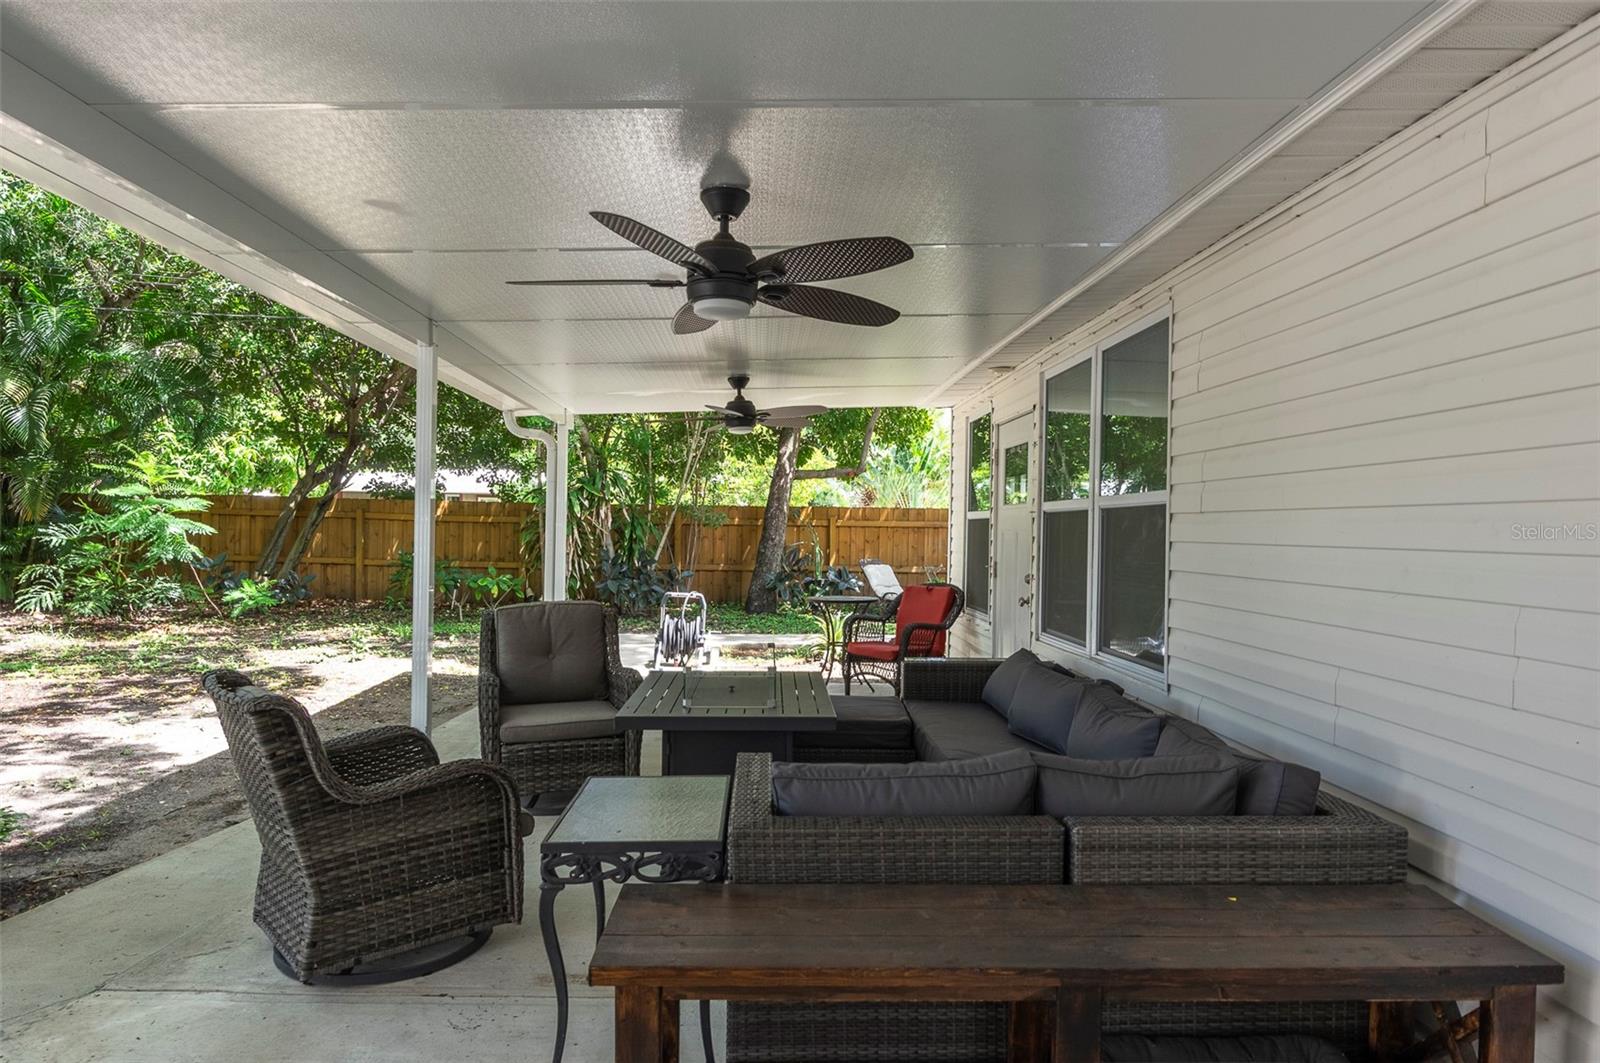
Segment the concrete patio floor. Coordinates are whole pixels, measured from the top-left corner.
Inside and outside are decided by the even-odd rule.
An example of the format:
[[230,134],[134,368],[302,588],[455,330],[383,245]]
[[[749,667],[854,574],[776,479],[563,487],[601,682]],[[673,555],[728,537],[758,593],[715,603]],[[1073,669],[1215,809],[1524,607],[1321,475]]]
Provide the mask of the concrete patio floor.
[[[342,988],[304,987],[274,969],[266,941],[249,916],[260,845],[250,821],[235,825],[15,917],[0,930],[0,1058],[12,1063],[85,1063],[91,1061],[274,1063],[389,1063],[454,1059],[538,1063],[552,1051],[556,1015],[555,994],[538,927],[536,843],[553,821],[543,817],[525,849],[528,900],[523,924],[497,928],[486,947],[457,966],[421,979],[382,986]],[[587,889],[568,889],[559,896],[556,911],[572,996],[565,1061],[591,1063],[613,1059],[611,991],[587,987],[586,972],[594,941],[592,897]],[[477,756],[476,718],[470,712],[439,726],[434,737],[443,760]],[[686,1063],[703,1058],[694,1007],[685,1006],[681,1052]],[[646,732],[643,771],[659,773],[660,733]],[[648,657],[649,643],[628,638],[623,659],[636,667]],[[714,1043],[722,1046],[723,1007],[713,1006]]]

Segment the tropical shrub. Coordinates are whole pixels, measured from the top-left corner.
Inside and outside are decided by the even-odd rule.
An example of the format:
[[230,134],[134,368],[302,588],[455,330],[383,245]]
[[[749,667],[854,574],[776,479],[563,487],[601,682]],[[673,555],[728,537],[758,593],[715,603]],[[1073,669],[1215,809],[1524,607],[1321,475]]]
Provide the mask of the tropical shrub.
[[622,616],[642,616],[657,611],[666,592],[682,588],[692,576],[692,572],[672,567],[664,569],[657,568],[653,557],[647,549],[630,554],[618,553],[602,560],[600,566],[600,577],[596,582],[596,593],[600,600],[613,604]]
[[267,611],[281,604],[269,581],[245,577],[234,586],[223,592],[222,599],[229,607],[229,615],[236,619],[245,615]]
[[128,476],[128,482],[95,490],[91,503],[80,503],[76,516],[65,515],[36,529],[33,539],[46,558],[24,566],[19,576],[17,607],[35,613],[63,611],[76,616],[132,616],[158,606],[177,604],[184,600],[184,586],[177,573],[204,560],[189,536],[212,534],[213,528],[183,515],[208,509],[208,500],[174,492],[173,473],[148,454],[135,455],[122,472]]
[[807,597],[818,595],[852,594],[861,591],[861,582],[845,565],[823,565],[820,546],[814,542],[810,544],[797,543],[786,546],[778,571],[770,578],[768,585],[781,605],[792,607],[802,607]]

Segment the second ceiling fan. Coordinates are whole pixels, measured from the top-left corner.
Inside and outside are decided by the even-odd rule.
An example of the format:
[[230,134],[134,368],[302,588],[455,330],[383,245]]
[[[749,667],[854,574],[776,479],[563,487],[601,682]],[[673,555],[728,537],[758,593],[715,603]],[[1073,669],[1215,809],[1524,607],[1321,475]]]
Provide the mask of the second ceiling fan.
[[900,316],[898,311],[879,302],[834,289],[811,286],[813,282],[832,280],[878,271],[907,261],[913,257],[912,247],[894,237],[870,237],[835,240],[798,246],[757,257],[748,246],[732,237],[728,228],[750,202],[748,189],[720,184],[701,190],[700,199],[719,227],[719,233],[691,247],[629,217],[596,210],[590,215],[622,238],[685,269],[687,279],[513,280],[507,284],[535,286],[597,285],[641,285],[659,288],[686,288],[687,300],[671,321],[675,334],[698,333],[721,321],[745,318],[757,302],[794,314],[837,323],[876,327],[890,324]]

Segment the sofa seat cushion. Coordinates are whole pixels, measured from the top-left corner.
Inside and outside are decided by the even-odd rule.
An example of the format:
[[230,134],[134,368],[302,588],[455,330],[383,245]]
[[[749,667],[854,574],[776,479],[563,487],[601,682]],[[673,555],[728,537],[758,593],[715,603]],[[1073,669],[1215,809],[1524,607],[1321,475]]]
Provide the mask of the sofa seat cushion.
[[1136,1034],[1108,1034],[1102,1040],[1102,1059],[1107,1063],[1347,1063],[1348,1057],[1332,1044],[1319,1038],[1298,1034],[1253,1034],[1237,1036],[1168,1036],[1152,1037]]
[[606,699],[608,691],[604,606],[597,602],[572,602],[530,603],[499,607],[494,612],[495,640],[495,668],[500,684],[500,700],[505,704],[547,703]]
[[898,699],[888,697],[835,695],[831,698],[837,719],[837,728],[833,730],[795,732],[794,739],[796,747],[826,749],[876,749],[909,750],[913,745],[913,730],[911,718]]
[[1049,754],[1034,754],[1039,771],[1037,795],[1039,812],[1059,818],[1078,816],[1226,816],[1234,813],[1240,768],[1234,758],[1210,754],[1182,757],[1150,757],[1120,760],[1089,760]]
[[1021,750],[958,761],[868,764],[774,763],[771,774],[774,809],[783,816],[861,817],[982,816],[1024,815],[1032,812],[1035,770],[1031,755]]
[[848,656],[890,662],[897,660],[899,651],[897,643],[880,641],[853,641],[845,644],[845,651]]
[[616,734],[615,722],[616,710],[607,700],[578,700],[560,702],[502,705],[499,732],[502,743],[512,744],[606,737]]
[[914,742],[918,759],[922,761],[960,760],[1014,750],[1038,750],[1043,749],[1008,731],[1006,720],[982,702],[964,702],[908,700],[904,705],[914,725]]

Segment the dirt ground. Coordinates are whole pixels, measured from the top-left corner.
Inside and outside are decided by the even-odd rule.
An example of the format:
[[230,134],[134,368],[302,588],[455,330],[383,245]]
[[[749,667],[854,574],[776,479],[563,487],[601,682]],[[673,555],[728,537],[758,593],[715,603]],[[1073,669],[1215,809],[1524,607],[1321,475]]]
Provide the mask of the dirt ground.
[[[381,607],[329,603],[300,606],[263,617],[235,621],[193,614],[130,623],[107,621],[68,623],[0,611],[0,835],[11,833],[0,845],[0,918],[10,916],[245,818],[246,812],[212,705],[199,688],[200,675],[212,667],[233,667],[248,673],[263,685],[292,693],[312,710],[325,737],[409,718],[409,620]],[[445,620],[435,635],[436,720],[449,719],[475,704],[476,622]]]

